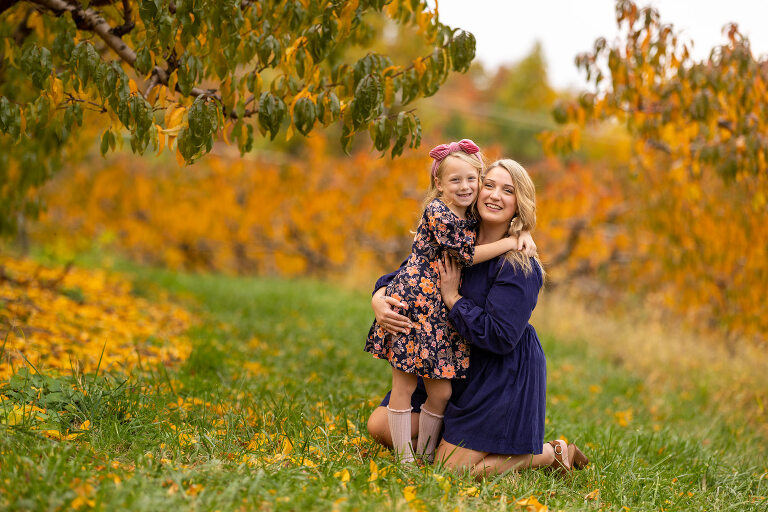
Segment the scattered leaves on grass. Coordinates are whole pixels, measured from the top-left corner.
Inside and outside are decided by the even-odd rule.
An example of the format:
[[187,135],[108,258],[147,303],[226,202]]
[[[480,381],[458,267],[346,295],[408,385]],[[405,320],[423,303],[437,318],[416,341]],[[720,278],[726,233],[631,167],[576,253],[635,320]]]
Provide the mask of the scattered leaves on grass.
[[29,360],[39,369],[54,369],[69,373],[74,365],[82,373],[118,370],[126,374],[140,364],[148,367],[182,361],[188,357],[192,346],[184,333],[192,323],[192,315],[168,301],[167,297],[160,297],[154,302],[133,295],[131,282],[102,270],[90,270],[71,267],[47,267],[28,260],[0,256],[0,298],[4,305],[0,310],[0,342],[5,344],[0,361],[0,380],[6,380]]
[[596,500],[599,496],[599,489],[596,489],[584,496],[584,500]]
[[516,506],[521,508],[527,512],[548,512],[548,507],[538,501],[536,497],[531,496],[527,498],[518,500],[515,503]]
[[618,411],[614,413],[614,417],[619,426],[623,427],[627,427],[632,420],[633,416],[633,412],[631,408],[623,411]]

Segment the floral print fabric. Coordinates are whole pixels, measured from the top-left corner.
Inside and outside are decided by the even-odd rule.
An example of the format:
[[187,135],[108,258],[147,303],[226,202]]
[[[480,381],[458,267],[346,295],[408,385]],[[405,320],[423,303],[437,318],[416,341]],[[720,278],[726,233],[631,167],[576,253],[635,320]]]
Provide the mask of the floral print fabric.
[[471,265],[474,253],[476,220],[470,218],[463,220],[457,216],[439,199],[434,199],[426,208],[417,229],[409,259],[387,287],[386,294],[406,304],[406,308],[398,312],[408,317],[415,326],[406,333],[389,334],[374,320],[364,349],[376,357],[389,360],[391,365],[406,372],[429,378],[450,379],[462,379],[466,377],[469,366],[469,348],[465,341],[447,321],[447,309],[441,299],[438,266],[438,259],[446,252],[465,266]]

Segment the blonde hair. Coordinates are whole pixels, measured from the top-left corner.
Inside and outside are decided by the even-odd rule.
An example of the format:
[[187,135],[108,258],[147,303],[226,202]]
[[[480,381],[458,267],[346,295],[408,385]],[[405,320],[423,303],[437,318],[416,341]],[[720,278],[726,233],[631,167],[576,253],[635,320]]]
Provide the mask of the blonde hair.
[[[483,176],[483,180],[488,172],[496,167],[506,170],[512,179],[516,197],[517,211],[510,223],[507,236],[519,237],[523,231],[532,232],[536,225],[536,215],[535,186],[526,170],[517,162],[511,159],[501,159],[490,164]],[[515,266],[521,269],[526,276],[533,270],[531,260],[535,261],[539,266],[543,279],[545,275],[544,269],[538,257],[528,257],[524,253],[512,250],[505,253],[505,259]]]
[[[481,151],[471,155],[461,151],[456,151],[451,153],[440,162],[435,175],[430,177],[430,184],[422,206],[422,211],[434,199],[440,197],[441,194],[436,185],[436,180],[441,179],[446,165],[447,158],[457,158],[473,166],[478,172],[478,177],[481,177],[486,167],[485,165],[486,161]],[[475,200],[470,207],[471,211],[474,211],[475,202],[477,197],[475,195]]]

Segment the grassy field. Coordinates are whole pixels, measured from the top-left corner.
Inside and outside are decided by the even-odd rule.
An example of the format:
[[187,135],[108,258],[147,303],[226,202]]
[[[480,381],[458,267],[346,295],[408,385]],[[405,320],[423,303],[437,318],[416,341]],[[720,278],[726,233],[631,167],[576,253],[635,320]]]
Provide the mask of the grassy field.
[[[368,439],[365,429],[366,418],[388,388],[389,366],[361,351],[371,319],[369,295],[317,282],[179,274],[121,264],[132,283],[131,294],[151,301],[167,290],[199,319],[187,334],[193,346],[188,359],[171,367],[146,365],[128,375],[37,372],[30,364],[2,386],[0,449],[0,509],[19,510],[95,509],[168,510],[545,510],[749,510],[768,510],[768,450],[756,424],[721,415],[712,405],[718,386],[679,387],[687,377],[647,383],[644,371],[635,371],[584,342],[564,342],[540,331],[548,362],[547,440],[562,436],[579,444],[593,463],[566,479],[539,470],[478,481],[437,468],[394,465],[391,455]],[[42,420],[78,434],[70,440],[55,440],[33,427]],[[10,422],[10,411],[22,411]],[[46,412],[43,420],[32,406]]]

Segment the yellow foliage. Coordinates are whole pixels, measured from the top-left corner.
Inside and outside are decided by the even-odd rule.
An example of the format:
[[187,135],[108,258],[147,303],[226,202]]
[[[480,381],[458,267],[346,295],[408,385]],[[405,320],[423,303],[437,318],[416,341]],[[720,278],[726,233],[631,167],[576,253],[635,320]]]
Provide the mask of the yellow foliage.
[[540,503],[535,497],[532,496],[527,498],[515,501],[516,508],[521,508],[527,512],[548,512],[548,507]]
[[343,470],[334,473],[334,477],[339,478],[339,480],[343,483],[349,482],[350,480],[350,474],[348,470],[347,469],[343,469]]
[[101,358],[100,371],[119,370],[128,373],[140,362],[146,366],[177,362],[186,358],[192,348],[184,333],[192,322],[192,315],[165,299],[152,303],[131,294],[131,284],[126,280],[103,270],[88,270],[66,267],[46,267],[25,259],[16,259],[0,255],[0,294],[4,307],[0,309],[0,338],[7,339],[3,358],[0,362],[0,380],[8,379],[14,371],[25,364],[24,356],[40,369],[51,368],[69,372],[72,365],[85,372],[94,372]]
[[[219,153],[183,170],[166,157],[154,163],[121,154],[113,156],[97,170],[91,163],[63,173],[46,194],[50,212],[34,229],[34,236],[43,242],[63,238],[76,245],[83,240],[102,240],[139,261],[195,270],[266,274],[332,276],[342,273],[369,281],[371,273],[394,269],[407,256],[428,181],[429,158],[419,149],[396,160],[378,159],[365,149],[343,159],[330,156],[325,138],[315,134],[296,157],[265,153],[257,161]],[[768,281],[768,227],[758,212],[765,206],[768,178],[758,176],[727,184],[709,172],[698,172],[674,159],[662,164],[652,158],[642,174],[630,175],[604,164],[585,165],[546,160],[528,168],[537,184],[538,221],[534,237],[553,283],[578,282],[584,290],[598,290],[604,300],[628,292],[643,295],[649,307],[672,311],[685,325],[728,333],[730,339],[761,340],[768,334],[768,320],[759,283]],[[184,107],[167,110],[167,127],[182,122]]]
[[344,159],[329,158],[326,141],[320,136],[311,137],[305,154],[282,163],[269,155],[258,161],[214,155],[184,170],[165,159],[152,163],[125,155],[116,155],[97,171],[88,164],[63,174],[46,195],[50,210],[36,230],[41,240],[51,240],[56,235],[77,244],[78,240],[113,239],[115,245],[137,260],[164,264],[172,268],[289,275],[310,274],[319,275],[368,266],[366,270],[396,267],[409,252],[413,231],[420,216],[420,201],[428,182],[429,159],[422,151],[396,160],[378,159],[366,151]]

